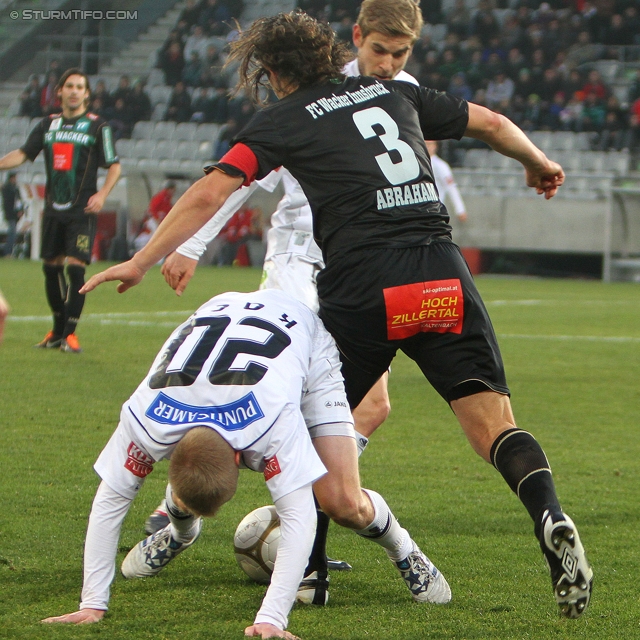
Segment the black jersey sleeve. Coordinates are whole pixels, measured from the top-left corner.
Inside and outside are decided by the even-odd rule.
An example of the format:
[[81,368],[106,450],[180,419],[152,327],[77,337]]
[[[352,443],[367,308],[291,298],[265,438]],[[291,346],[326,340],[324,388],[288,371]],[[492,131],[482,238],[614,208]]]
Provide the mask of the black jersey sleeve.
[[267,108],[256,113],[249,122],[232,141],[232,145],[241,142],[252,150],[258,161],[258,171],[255,179],[262,179],[272,171],[282,165],[286,154],[286,146],[282,137]]
[[403,82],[394,82],[394,88],[401,91],[405,96],[415,107],[418,112],[420,124],[425,140],[461,139],[468,125],[469,113],[467,101],[458,98],[450,94],[425,87]]
[[44,144],[45,123],[46,119],[43,119],[38,123],[30,133],[26,141],[19,149],[26,155],[28,160],[33,161],[38,155],[43,148]]
[[116,163],[119,163],[119,159],[117,155],[111,127],[105,122],[99,126],[96,142],[96,145],[98,153],[98,163],[100,167],[107,168]]

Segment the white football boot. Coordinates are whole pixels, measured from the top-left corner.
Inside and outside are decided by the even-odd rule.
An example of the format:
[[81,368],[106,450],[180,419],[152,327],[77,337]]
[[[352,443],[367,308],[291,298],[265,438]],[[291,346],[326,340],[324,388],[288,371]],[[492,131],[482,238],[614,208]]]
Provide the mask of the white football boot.
[[171,525],[167,526],[140,542],[129,551],[121,566],[121,571],[125,578],[139,578],[153,576],[157,574],[172,560],[195,542],[200,534],[202,523],[202,518],[198,518],[196,525],[197,529],[195,535],[190,541],[185,543],[175,540],[171,534]]
[[418,547],[413,540],[413,549],[405,559],[400,561],[393,561],[411,592],[413,600],[417,602],[426,602],[440,604],[446,604],[452,599],[451,590],[447,581],[441,573]]

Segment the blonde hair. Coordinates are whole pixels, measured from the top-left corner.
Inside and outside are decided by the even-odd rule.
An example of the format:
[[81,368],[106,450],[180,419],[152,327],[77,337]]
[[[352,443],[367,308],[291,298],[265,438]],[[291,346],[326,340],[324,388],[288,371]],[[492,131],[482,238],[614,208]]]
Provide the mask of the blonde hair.
[[235,461],[235,451],[215,430],[205,427],[196,427],[188,432],[177,445],[171,457],[169,469],[169,480],[174,492],[190,511],[197,515],[213,516],[220,506],[232,498],[237,488],[238,467]]
[[371,32],[377,32],[387,37],[410,37],[414,43],[419,37],[424,23],[419,3],[414,0],[363,0],[357,20],[362,33],[362,37],[366,38]]

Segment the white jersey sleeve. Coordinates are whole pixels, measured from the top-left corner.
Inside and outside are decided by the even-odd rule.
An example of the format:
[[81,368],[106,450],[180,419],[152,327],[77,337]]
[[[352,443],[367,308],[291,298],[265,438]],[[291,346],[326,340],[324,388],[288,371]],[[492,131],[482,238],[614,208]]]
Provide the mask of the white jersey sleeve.
[[441,201],[444,202],[446,197],[452,205],[454,213],[459,216],[466,213],[466,209],[465,205],[454,178],[453,173],[448,163],[443,160],[435,154],[431,157],[431,161],[437,188]]
[[299,585],[302,580],[312,547],[316,528],[316,515],[311,484],[309,484],[275,501],[275,506],[280,520],[281,536],[271,581],[261,607],[255,619],[255,623],[269,623],[281,629],[286,629],[289,612],[294,602]]
[[115,563],[119,537],[122,524],[131,504],[131,499],[124,497],[102,482],[99,486],[93,503],[88,525],[85,543],[84,558],[84,575],[80,609],[92,609],[107,610],[110,592],[110,586],[115,574]]
[[214,216],[191,238],[178,247],[177,252],[186,257],[197,260],[205,251],[208,244],[217,236],[228,221],[242,206],[259,187],[272,193],[281,179],[280,171],[275,170],[259,181],[253,181],[251,185],[242,187],[232,194]]

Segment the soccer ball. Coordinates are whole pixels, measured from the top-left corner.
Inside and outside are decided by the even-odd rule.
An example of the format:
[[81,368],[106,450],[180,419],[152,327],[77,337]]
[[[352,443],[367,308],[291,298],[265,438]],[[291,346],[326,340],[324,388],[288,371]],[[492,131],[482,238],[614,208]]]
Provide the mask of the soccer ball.
[[269,584],[272,574],[281,535],[279,518],[273,504],[256,509],[251,512],[239,523],[234,536],[234,550],[236,559],[241,569],[251,578],[255,581],[262,584]]

